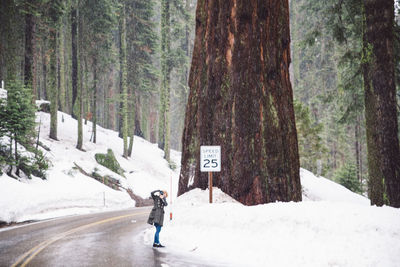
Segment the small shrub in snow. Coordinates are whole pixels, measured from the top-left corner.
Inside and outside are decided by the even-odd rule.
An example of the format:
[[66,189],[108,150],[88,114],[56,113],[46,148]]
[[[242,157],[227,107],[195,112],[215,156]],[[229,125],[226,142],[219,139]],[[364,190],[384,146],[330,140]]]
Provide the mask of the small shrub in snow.
[[95,158],[97,162],[105,167],[118,174],[124,177],[124,171],[120,166],[120,165],[115,157],[115,156],[112,150],[108,148],[107,153],[108,154],[101,154],[99,153],[95,154]]

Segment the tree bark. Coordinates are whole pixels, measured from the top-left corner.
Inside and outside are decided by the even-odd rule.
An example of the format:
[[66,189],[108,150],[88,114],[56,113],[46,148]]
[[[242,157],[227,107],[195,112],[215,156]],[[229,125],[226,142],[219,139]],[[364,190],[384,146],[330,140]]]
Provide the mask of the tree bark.
[[394,51],[393,47],[394,31],[394,0],[364,0],[365,21],[364,25],[363,58],[363,66],[366,120],[367,136],[369,177],[370,193],[371,204],[380,206],[386,203],[394,207],[400,207],[400,152],[398,134],[397,109],[396,104],[396,92],[394,76]]
[[96,128],[97,124],[97,85],[98,81],[97,74],[97,55],[95,55],[93,59],[93,112],[92,117],[93,115],[92,127],[93,143],[96,143],[97,139],[97,132]]
[[27,3],[27,12],[25,15],[25,53],[24,76],[24,83],[26,87],[30,87],[33,93],[33,97],[32,101],[35,101],[36,93],[36,87],[34,75],[36,74],[35,70],[34,59],[34,52],[36,48],[36,42],[35,38],[36,30],[36,21],[32,10],[35,1],[29,0]]
[[125,10],[125,6],[126,5],[122,4],[120,17],[119,18],[120,43],[120,87],[121,85],[120,91],[122,92],[121,96],[122,108],[122,124],[123,146],[123,157],[128,158],[128,134],[129,136],[128,129],[128,98],[127,75],[127,71],[126,64],[127,66],[126,55],[126,25]]
[[170,75],[172,68],[170,62],[170,4],[168,0],[162,0],[161,3],[162,12],[161,13],[161,61],[162,78],[161,85],[160,108],[159,117],[159,147],[164,150],[164,155],[165,159],[169,161],[170,157],[170,89]]
[[221,145],[221,172],[214,175],[214,184],[239,201],[248,205],[279,201],[302,201],[299,171],[299,160],[293,104],[293,94],[289,78],[290,50],[289,17],[288,1],[273,1],[216,0],[212,1],[200,0],[197,2],[196,19],[196,35],[189,81],[190,90],[186,113],[183,140],[182,165],[179,184],[179,195],[195,187],[205,189],[207,185],[207,173],[200,173],[199,158],[200,145]]
[[[81,31],[82,33],[82,20],[80,15],[79,17],[78,2],[79,0],[75,2],[76,6],[72,10],[71,22],[72,58],[72,88],[76,88],[71,91],[76,91],[77,108],[77,113],[75,116],[77,120],[78,126],[78,133],[77,144],[76,148],[83,151],[83,121],[82,123],[83,116],[83,85],[81,72],[82,68],[81,60],[82,38]],[[73,105],[72,108],[73,111]]]
[[74,107],[76,100],[78,92],[78,38],[78,19],[76,3],[75,3],[72,8],[71,13],[71,28],[72,60],[72,105],[71,109],[73,118],[77,119],[77,117],[74,111]]
[[50,110],[50,132],[49,136],[51,139],[58,140],[57,135],[58,121],[57,123],[58,103],[58,97],[57,74],[56,69],[57,61],[56,57],[57,53],[57,33],[55,28],[49,30],[50,33],[49,44],[51,50],[50,53],[50,81],[49,85],[50,89],[50,103],[51,101]]

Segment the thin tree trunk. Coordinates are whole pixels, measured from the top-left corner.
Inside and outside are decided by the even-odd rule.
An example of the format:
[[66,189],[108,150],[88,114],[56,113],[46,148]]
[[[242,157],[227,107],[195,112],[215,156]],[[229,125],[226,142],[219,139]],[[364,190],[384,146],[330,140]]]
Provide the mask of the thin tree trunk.
[[73,66],[72,70],[73,74],[72,84],[72,88],[74,88],[77,93],[77,116],[78,128],[77,149],[83,150],[83,127],[82,123],[83,109],[83,91],[81,71],[82,70],[81,63],[81,57],[82,45],[81,41],[82,23],[82,19],[79,15],[78,5],[79,1],[75,1],[77,6],[72,10],[71,36],[75,36],[72,39],[72,58]]
[[360,142],[360,137],[359,128],[358,115],[357,118],[355,128],[355,145],[356,161],[357,177],[358,181],[361,181],[360,164],[360,152],[359,154],[360,148],[359,150]]
[[16,173],[15,173],[18,177],[20,174],[19,157],[18,154],[18,144],[16,135],[14,135],[14,146],[15,152],[14,150],[15,155],[15,159]]
[[[359,148],[360,162],[360,182],[363,183],[363,142],[360,142]],[[361,120],[362,122],[361,116],[363,115],[358,115],[357,118],[358,123],[360,131],[360,141],[363,135],[365,134],[361,133],[362,128],[361,127]]]
[[56,29],[50,29],[50,35],[49,42],[51,51],[50,54],[50,83],[49,83],[51,95],[50,98],[51,105],[50,106],[50,134],[49,136],[51,139],[58,140],[57,135],[57,123],[58,101],[58,97],[57,74],[56,70],[57,62],[56,58],[57,52],[57,34]]
[[150,138],[150,142],[153,143],[157,143],[157,114],[154,101],[154,97],[152,95],[150,98],[150,113],[149,124]]
[[48,100],[47,91],[47,63],[48,65],[47,58],[47,41],[45,40],[43,40],[41,50],[42,62],[41,60],[42,70],[42,85],[39,91],[39,99],[44,99]]
[[97,56],[94,56],[93,61],[93,69],[94,67],[93,74],[93,115],[92,113],[93,119],[92,125],[93,137],[93,143],[96,143],[96,135],[97,116],[97,81]]
[[162,0],[161,3],[162,12],[161,13],[161,33],[162,37],[161,42],[161,69],[162,73],[161,92],[160,101],[159,124],[159,147],[164,150],[164,157],[168,162],[170,158],[170,139],[170,110],[170,74],[172,70],[171,65],[169,61],[170,53],[170,5],[168,0]]
[[123,148],[123,157],[128,158],[128,139],[129,131],[128,126],[129,128],[128,115],[128,93],[127,80],[126,57],[126,25],[125,10],[125,6],[123,3],[119,20],[120,40],[120,84],[122,93],[121,97],[122,107],[122,126]]
[[33,12],[32,7],[35,1],[31,0],[27,0],[27,7],[28,9],[25,15],[25,53],[24,76],[24,83],[26,87],[32,88],[33,97],[32,101],[34,102],[36,97],[36,86],[35,81],[37,80],[33,77],[36,75],[35,68],[34,59],[34,55],[36,48],[36,42],[35,38],[36,30],[36,21],[34,15],[31,13]]
[[78,17],[77,4],[76,1],[73,5],[71,12],[71,34],[72,62],[72,105],[71,109],[73,118],[77,119],[77,117],[74,111],[74,107],[76,100],[78,92],[78,37]]
[[84,87],[81,89],[84,89],[85,95],[85,121],[85,125],[87,125],[87,120],[91,120],[92,118],[91,110],[90,106],[90,92],[89,88],[88,71],[87,56],[84,56]]
[[76,115],[74,112],[74,107],[78,91],[78,12],[76,4],[76,0],[72,7],[71,14],[71,37],[72,59],[72,104],[71,108],[72,114],[72,118],[77,119]]
[[59,106],[61,111],[66,112],[65,101],[66,94],[65,69],[65,41],[64,26],[63,26],[60,31],[59,35],[60,37],[58,45],[59,47],[59,66],[58,71],[59,81],[58,79],[59,87]]

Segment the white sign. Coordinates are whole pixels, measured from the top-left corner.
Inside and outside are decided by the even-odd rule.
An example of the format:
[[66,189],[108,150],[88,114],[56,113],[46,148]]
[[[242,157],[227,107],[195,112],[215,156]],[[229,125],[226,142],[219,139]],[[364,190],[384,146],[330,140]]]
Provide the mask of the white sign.
[[219,146],[201,146],[200,149],[200,171],[203,172],[220,172],[221,170],[221,147]]

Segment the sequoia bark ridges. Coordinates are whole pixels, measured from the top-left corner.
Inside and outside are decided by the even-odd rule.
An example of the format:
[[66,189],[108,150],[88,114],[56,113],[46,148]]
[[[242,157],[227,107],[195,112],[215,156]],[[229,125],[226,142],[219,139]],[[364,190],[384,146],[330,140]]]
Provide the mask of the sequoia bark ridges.
[[190,91],[186,112],[185,125],[182,143],[182,164],[178,194],[182,194],[194,187],[207,188],[207,173],[200,173],[199,162],[199,145],[222,145],[222,171],[214,175],[214,184],[241,202],[250,205],[278,201],[301,201],[301,193],[297,139],[294,117],[292,89],[289,78],[290,48],[288,1],[270,1],[266,2],[237,0],[226,1],[220,0],[199,0],[196,12],[196,35],[189,81]]

